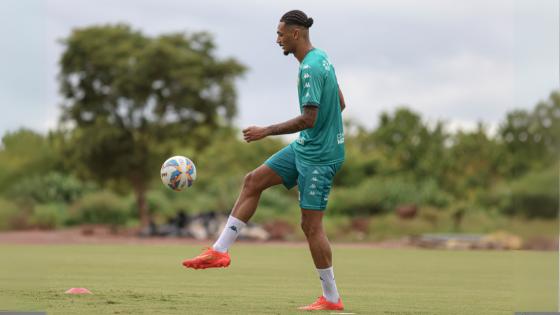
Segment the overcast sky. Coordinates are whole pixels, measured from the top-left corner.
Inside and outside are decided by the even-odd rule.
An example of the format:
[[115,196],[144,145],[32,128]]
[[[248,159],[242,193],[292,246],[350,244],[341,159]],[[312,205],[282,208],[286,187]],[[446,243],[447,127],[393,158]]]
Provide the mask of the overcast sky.
[[94,1],[58,0],[3,0],[0,4],[0,135],[23,126],[43,132],[57,125],[60,100],[56,78],[58,71],[57,63],[63,49],[57,40],[68,36],[73,28],[100,24],[125,22],[149,35],[181,31],[208,31],[215,35],[219,56],[236,58],[249,67],[249,72],[237,83],[239,94],[237,124],[241,127],[249,125],[265,125],[286,120],[299,114],[296,85],[298,65],[293,56],[285,57],[275,41],[277,23],[281,15],[291,9],[301,9],[316,20],[311,31],[311,43],[327,52],[336,69],[339,82],[348,104],[344,116],[356,120],[369,127],[375,127],[380,112],[393,110],[401,104],[420,112],[428,121],[446,120],[452,128],[472,128],[478,120],[495,127],[508,111],[515,108],[531,108],[540,100],[546,99],[551,91],[559,87],[559,2],[555,0],[494,1],[400,0],[374,1],[276,1],[98,0]]

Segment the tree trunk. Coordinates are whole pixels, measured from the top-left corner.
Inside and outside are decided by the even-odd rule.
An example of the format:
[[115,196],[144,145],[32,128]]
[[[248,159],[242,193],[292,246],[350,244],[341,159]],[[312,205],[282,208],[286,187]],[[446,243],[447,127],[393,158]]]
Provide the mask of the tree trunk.
[[148,205],[146,199],[146,191],[145,186],[141,184],[135,183],[134,186],[135,193],[141,227],[143,228],[148,226],[149,224],[150,219]]

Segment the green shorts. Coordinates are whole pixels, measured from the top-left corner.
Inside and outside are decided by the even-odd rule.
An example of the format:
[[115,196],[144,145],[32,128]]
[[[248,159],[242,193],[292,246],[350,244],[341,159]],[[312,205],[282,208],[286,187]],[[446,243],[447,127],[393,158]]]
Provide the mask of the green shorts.
[[343,162],[336,163],[328,165],[310,165],[300,162],[290,144],[270,157],[264,164],[268,166],[282,178],[284,186],[289,189],[298,184],[300,208],[314,210],[322,210],[326,209],[328,198],[331,188],[333,179],[336,173],[341,167]]

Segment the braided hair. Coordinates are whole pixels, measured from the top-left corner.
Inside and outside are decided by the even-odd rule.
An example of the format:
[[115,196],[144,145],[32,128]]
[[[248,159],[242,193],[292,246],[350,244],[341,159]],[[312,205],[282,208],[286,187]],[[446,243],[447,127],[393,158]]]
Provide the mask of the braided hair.
[[313,25],[313,19],[309,17],[303,12],[299,10],[291,10],[283,15],[280,20],[280,22],[284,22],[287,25],[296,25],[304,27],[308,29],[309,28]]

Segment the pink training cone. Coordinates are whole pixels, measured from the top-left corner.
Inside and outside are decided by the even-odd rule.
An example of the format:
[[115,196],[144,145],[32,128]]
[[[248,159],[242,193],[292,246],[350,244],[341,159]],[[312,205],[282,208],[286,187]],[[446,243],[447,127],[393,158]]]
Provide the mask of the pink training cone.
[[86,288],[72,288],[70,289],[69,289],[64,293],[69,294],[92,294],[92,292]]

